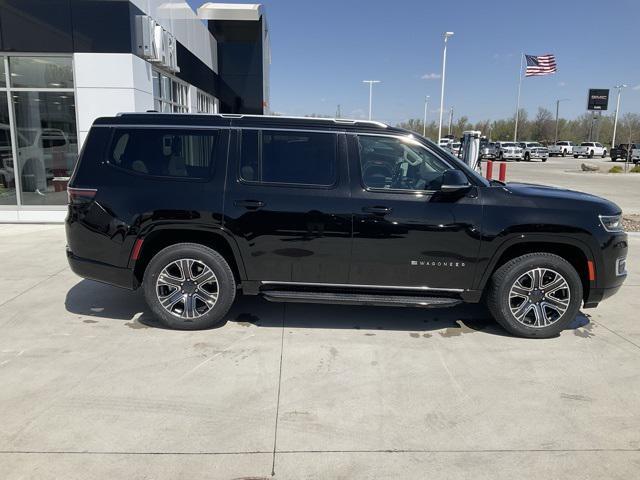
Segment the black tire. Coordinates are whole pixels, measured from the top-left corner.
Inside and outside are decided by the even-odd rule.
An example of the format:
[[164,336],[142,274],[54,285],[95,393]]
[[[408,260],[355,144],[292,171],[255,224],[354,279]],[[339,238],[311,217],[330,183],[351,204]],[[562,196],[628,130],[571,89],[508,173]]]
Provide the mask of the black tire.
[[565,157],[567,153],[566,149],[563,149],[561,155],[563,157]]
[[574,158],[578,158],[579,156],[574,154],[573,156]]
[[[581,306],[583,295],[583,289],[581,279],[572,265],[562,258],[550,253],[541,252],[528,254],[510,260],[495,271],[488,285],[486,300],[488,308],[498,323],[510,333],[517,336],[528,338],[548,338],[556,336],[567,327],[576,316]],[[566,281],[570,295],[566,311],[549,325],[545,326],[530,326],[516,319],[511,310],[511,301],[509,294],[514,283],[527,272],[536,268],[542,268],[550,270],[561,275]]]
[[[145,270],[143,282],[143,288],[145,299],[156,318],[167,328],[183,330],[196,330],[214,327],[221,322],[233,303],[236,293],[236,285],[233,273],[226,260],[217,252],[203,245],[192,243],[180,243],[165,248],[154,256]],[[170,312],[163,307],[156,292],[156,284],[159,276],[165,267],[180,259],[192,259],[210,268],[215,275],[217,291],[217,298],[214,304],[205,312],[194,318],[186,318]],[[201,309],[207,308],[205,304],[201,303]]]
[[589,158],[593,158],[594,154],[594,151],[593,150],[589,152],[588,157]]
[[546,162],[547,160],[547,158],[542,158],[542,162]]
[[603,150],[603,153],[601,158],[604,158],[602,159],[606,158],[607,154],[607,151],[605,150]]
[[524,160],[528,162],[532,159],[530,159],[530,155],[527,151],[527,153],[525,153]]

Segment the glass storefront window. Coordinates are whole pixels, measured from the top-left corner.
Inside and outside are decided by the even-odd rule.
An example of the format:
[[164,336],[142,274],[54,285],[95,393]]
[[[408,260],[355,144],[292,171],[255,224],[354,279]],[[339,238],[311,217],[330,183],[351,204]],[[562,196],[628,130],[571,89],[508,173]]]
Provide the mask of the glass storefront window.
[[21,187],[21,200],[24,205],[66,205],[66,187],[78,154],[74,94],[70,92],[45,92],[41,91],[25,92],[11,92],[15,115],[18,158]]
[[72,59],[67,57],[9,57],[9,65],[11,81],[11,87],[16,88],[74,88],[73,80]]
[[172,112],[185,113],[189,111],[188,90],[187,85],[159,72],[154,70],[153,73],[153,83],[154,109],[159,112]]
[[6,81],[5,70],[4,57],[0,56],[0,88],[2,88],[6,87]]
[[15,175],[15,169],[13,159],[11,136],[7,96],[6,91],[0,91],[0,205],[16,205],[16,193],[15,186],[16,182]]

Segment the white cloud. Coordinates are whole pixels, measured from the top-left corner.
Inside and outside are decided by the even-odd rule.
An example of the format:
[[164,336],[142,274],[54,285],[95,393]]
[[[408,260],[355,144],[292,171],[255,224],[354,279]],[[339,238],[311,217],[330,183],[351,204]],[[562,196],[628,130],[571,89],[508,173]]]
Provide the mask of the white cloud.
[[428,73],[421,76],[421,79],[429,80],[433,80],[440,79],[441,77],[441,75],[436,73]]
[[637,85],[631,88],[634,90],[640,90],[640,84]]

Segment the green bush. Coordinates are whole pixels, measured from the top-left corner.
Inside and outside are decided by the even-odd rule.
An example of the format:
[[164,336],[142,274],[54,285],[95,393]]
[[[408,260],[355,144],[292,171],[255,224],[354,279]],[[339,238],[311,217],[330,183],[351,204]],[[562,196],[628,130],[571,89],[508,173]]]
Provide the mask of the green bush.
[[624,170],[623,169],[621,166],[612,166],[614,167],[610,168],[609,173],[623,173]]
[[629,171],[632,173],[640,173],[640,165],[636,165]]

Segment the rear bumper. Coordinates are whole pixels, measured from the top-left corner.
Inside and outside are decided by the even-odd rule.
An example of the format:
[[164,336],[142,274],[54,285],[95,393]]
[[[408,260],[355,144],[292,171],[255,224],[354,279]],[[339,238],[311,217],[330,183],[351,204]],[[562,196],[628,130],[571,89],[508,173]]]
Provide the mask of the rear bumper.
[[97,281],[115,286],[132,290],[138,288],[138,283],[131,269],[116,267],[115,266],[93,261],[75,256],[67,246],[67,257],[71,270],[80,277]]

